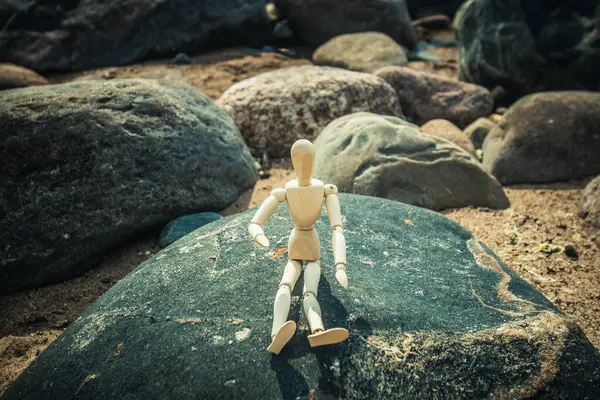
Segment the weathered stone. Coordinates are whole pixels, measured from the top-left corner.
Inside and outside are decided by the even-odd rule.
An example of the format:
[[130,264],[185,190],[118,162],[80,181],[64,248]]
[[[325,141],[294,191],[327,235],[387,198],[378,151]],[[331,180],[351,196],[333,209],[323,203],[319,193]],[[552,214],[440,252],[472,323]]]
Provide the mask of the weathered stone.
[[578,215],[586,219],[586,227],[595,243],[600,247],[600,175],[590,182],[582,192]]
[[[301,310],[302,277],[294,289],[290,318],[298,322],[299,330],[279,356],[272,356],[265,350],[270,341],[272,305],[286,260],[276,252],[255,248],[246,231],[255,209],[226,218],[197,230],[152,257],[108,291],[39,356],[7,390],[4,400],[53,399],[66,397],[147,399],[285,399],[310,398],[375,399],[424,399],[435,393],[440,398],[594,398],[600,384],[600,354],[571,320],[558,313],[550,302],[512,271],[470,233],[438,213],[389,200],[341,194],[348,253],[349,289],[345,290],[335,282],[329,224],[325,212],[315,226],[322,240],[322,274],[318,295],[326,327],[347,327],[351,338],[338,345],[310,349],[307,338],[308,325]],[[286,243],[292,225],[283,203],[264,228],[272,243]]]
[[325,126],[336,118],[359,111],[368,111],[388,115],[403,116],[395,91],[384,80],[371,74],[355,72],[330,67],[312,66],[298,66],[279,70],[262,74],[235,84],[222,95],[217,104],[224,108],[232,117],[250,148],[260,151],[266,151],[276,158],[288,156],[291,145],[298,139],[314,139]]
[[338,185],[339,191],[387,198],[436,210],[469,206],[480,206],[496,208],[505,208],[510,204],[500,184],[468,153],[449,141],[421,133],[419,128],[398,118],[367,113],[357,113],[337,119],[325,128],[314,143],[317,150],[315,161],[315,175],[324,181]]
[[26,68],[12,64],[0,63],[0,90],[6,89],[26,87],[31,86],[44,85],[48,84],[48,80],[35,72]]
[[474,156],[476,156],[476,149],[469,139],[462,130],[461,130],[449,121],[440,119],[432,120],[423,125],[420,129],[423,133],[445,139],[457,145]]
[[381,32],[389,36],[398,43],[412,49],[417,43],[417,38],[411,23],[411,19],[406,8],[405,0],[346,0],[341,6],[338,0],[274,0],[281,18],[289,20],[296,37],[305,44],[315,48],[335,37],[343,34],[373,31]]
[[600,174],[600,168],[600,93],[586,92],[549,92],[530,95],[522,99],[508,110],[499,123],[488,135],[483,145],[484,165],[502,184],[533,182],[552,182],[561,181]]
[[221,219],[221,215],[213,212],[206,212],[204,213],[200,213],[185,215],[177,218],[169,222],[163,229],[160,234],[158,243],[160,247],[165,247],[187,235],[191,232],[205,225],[215,221]]
[[470,139],[473,144],[477,149],[481,149],[486,138],[490,131],[496,127],[496,124],[488,118],[479,118],[474,122],[467,127],[464,131],[465,135]]
[[0,94],[0,209],[0,295],[70,278],[93,267],[95,261],[109,249],[136,235],[163,225],[175,217],[186,213],[224,209],[257,181],[257,172],[252,158],[232,120],[205,95],[193,88],[163,86],[153,80],[113,80],[82,82],[7,90]]
[[404,113],[412,118],[419,125],[434,119],[446,119],[463,129],[478,118],[489,115],[493,108],[493,100],[489,91],[481,86],[460,82],[433,74],[419,71],[406,67],[386,67],[375,72],[376,75],[386,80],[396,91]]
[[459,79],[476,83],[491,89],[501,85],[513,98],[544,90],[600,90],[600,35],[600,8],[597,0],[582,0],[574,2],[555,2],[543,0],[468,0],[458,11],[454,22],[459,43]]
[[376,32],[367,32],[363,33],[349,34],[338,36],[321,45],[313,54],[313,62],[318,65],[328,65],[363,72],[373,72],[380,68],[388,66],[403,66],[407,64],[408,60],[405,52],[401,46],[388,36],[384,34]]
[[0,6],[0,53],[0,62],[9,62],[28,67],[37,71],[50,70],[77,70],[97,67],[129,64],[144,57],[161,55],[168,57],[179,51],[191,54],[210,49],[242,45],[261,46],[271,39],[271,29],[263,0],[217,0],[210,1],[180,0],[159,1],[153,0],[105,1],[64,0],[30,2],[19,0],[3,2],[4,7]]

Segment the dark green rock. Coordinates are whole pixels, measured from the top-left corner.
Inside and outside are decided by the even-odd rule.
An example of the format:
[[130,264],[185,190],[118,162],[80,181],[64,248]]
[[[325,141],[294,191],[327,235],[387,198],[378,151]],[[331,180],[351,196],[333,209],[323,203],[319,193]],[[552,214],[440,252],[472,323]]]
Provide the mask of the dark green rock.
[[559,1],[535,0],[469,0],[462,5],[456,15],[455,24],[459,46],[459,78],[491,89],[497,86],[503,87],[512,98],[544,90],[600,90],[600,43],[598,35],[600,16],[600,8],[597,0]]
[[317,47],[336,36],[344,34],[374,31],[386,34],[400,44],[411,49],[415,47],[418,41],[406,5],[406,0],[346,0],[341,6],[338,0],[274,0],[279,16],[289,21],[295,37],[298,41],[313,48]]
[[165,247],[185,236],[194,230],[221,218],[221,215],[211,212],[204,213],[199,213],[181,216],[169,222],[162,230],[159,237],[159,247]]
[[159,229],[175,217],[188,213],[220,210],[228,206],[257,181],[258,174],[252,157],[233,121],[204,94],[188,86],[164,86],[153,80],[113,80],[82,82],[0,91],[0,294],[17,291],[63,280],[89,270],[107,250],[149,230]]
[[[433,392],[441,398],[591,398],[600,386],[600,356],[577,326],[558,313],[549,302],[461,227],[440,214],[389,200],[341,194],[347,241],[350,285],[347,291],[335,283],[329,226],[325,212],[316,226],[322,240],[322,278],[318,293],[326,327],[342,326],[350,329],[350,340],[339,345],[313,349],[308,346],[305,319],[300,310],[301,278],[293,293],[291,318],[298,321],[300,330],[279,356],[271,356],[265,351],[270,339],[272,303],[286,261],[272,252],[254,247],[246,231],[254,210],[220,220],[196,231],[155,255],[118,283],[39,356],[6,392],[5,399],[96,398],[160,399],[167,398],[229,399],[364,398],[429,398]],[[285,246],[292,225],[283,204],[264,228],[274,247]]]
[[264,0],[212,0],[208,1],[182,0],[157,1],[153,0],[109,0],[97,1],[75,0],[44,0],[36,1],[16,0],[0,2],[0,62],[10,62],[37,70],[74,70],[105,66],[124,65],[149,56],[172,56],[181,51],[191,54],[211,49],[244,45],[255,46],[261,45],[272,38]]

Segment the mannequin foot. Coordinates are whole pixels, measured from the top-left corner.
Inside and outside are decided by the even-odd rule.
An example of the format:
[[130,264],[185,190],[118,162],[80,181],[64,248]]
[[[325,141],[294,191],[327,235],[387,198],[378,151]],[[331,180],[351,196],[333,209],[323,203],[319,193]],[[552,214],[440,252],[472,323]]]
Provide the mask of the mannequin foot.
[[276,355],[280,353],[282,349],[289,341],[294,335],[296,330],[296,323],[293,321],[286,321],[281,327],[277,333],[272,339],[272,342],[268,348],[268,351]]
[[345,340],[349,337],[349,331],[343,328],[332,328],[327,330],[318,332],[308,336],[309,341],[311,347],[315,347],[327,345],[334,344],[341,342]]

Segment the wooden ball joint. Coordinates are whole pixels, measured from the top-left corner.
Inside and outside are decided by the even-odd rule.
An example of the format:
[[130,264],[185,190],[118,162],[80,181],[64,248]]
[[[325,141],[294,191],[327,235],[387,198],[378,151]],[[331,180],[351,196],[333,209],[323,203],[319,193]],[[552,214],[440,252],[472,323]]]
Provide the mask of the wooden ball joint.
[[331,184],[325,185],[320,180],[312,179],[312,172],[315,150],[313,145],[310,141],[302,139],[295,142],[291,150],[291,156],[296,178],[286,183],[285,188],[274,189],[255,214],[248,228],[251,238],[262,247],[268,247],[269,241],[263,232],[263,225],[282,202],[287,201],[290,216],[294,224],[289,240],[288,249],[288,260],[275,298],[272,331],[272,341],[267,351],[278,355],[282,349],[295,334],[296,323],[288,319],[291,302],[291,293],[304,267],[303,309],[312,332],[308,337],[310,345],[314,347],[338,343],[349,337],[349,332],[343,328],[333,328],[325,330],[322,319],[322,313],[316,297],[321,273],[320,266],[320,241],[314,226],[321,213],[323,200],[325,200],[328,215],[333,232],[332,241],[336,271],[335,276],[340,285],[347,289],[348,281],[346,270],[346,248],[337,187]]

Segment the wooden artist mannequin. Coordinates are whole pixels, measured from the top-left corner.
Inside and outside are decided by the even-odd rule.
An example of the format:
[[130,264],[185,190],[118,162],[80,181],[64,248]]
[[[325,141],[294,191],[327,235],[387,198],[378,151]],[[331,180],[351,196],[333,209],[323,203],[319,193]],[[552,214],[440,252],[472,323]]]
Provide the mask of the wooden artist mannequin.
[[257,211],[248,228],[251,236],[256,243],[265,248],[270,244],[262,227],[281,202],[287,201],[290,215],[294,223],[294,228],[290,235],[288,247],[288,261],[275,299],[272,332],[272,342],[267,351],[278,354],[295,333],[297,323],[287,320],[291,302],[291,293],[302,271],[302,263],[305,262],[304,273],[303,308],[312,333],[308,338],[312,347],[338,343],[348,338],[349,332],[343,328],[334,328],[325,330],[322,319],[321,309],[317,300],[317,292],[321,273],[320,268],[320,245],[319,238],[314,226],[321,213],[323,199],[325,199],[327,211],[333,232],[332,241],[336,271],[336,280],[346,289],[349,282],[346,273],[346,248],[337,189],[334,185],[324,185],[321,181],[311,178],[315,151],[312,143],[303,139],[294,143],[291,150],[292,162],[297,178],[288,182],[283,189],[275,189]]

